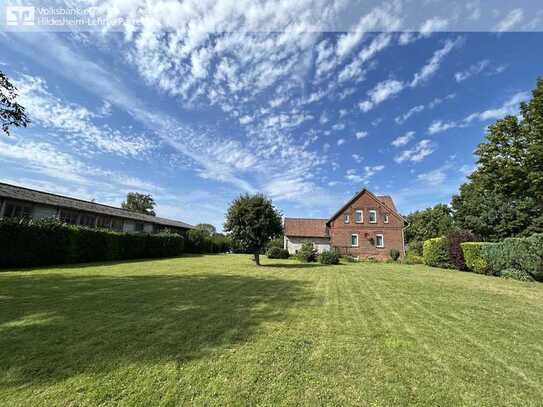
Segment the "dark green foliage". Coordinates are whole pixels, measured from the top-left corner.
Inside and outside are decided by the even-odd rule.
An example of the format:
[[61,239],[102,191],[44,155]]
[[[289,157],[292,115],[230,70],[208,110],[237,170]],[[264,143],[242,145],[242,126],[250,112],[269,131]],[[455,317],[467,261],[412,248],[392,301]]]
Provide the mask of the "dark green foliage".
[[340,257],[338,253],[334,251],[324,251],[319,255],[318,259],[321,264],[330,265],[335,265],[339,264]]
[[195,229],[207,231],[209,235],[213,235],[213,234],[217,233],[215,226],[214,226],[210,224],[201,223],[194,226]]
[[438,204],[432,208],[428,208],[424,210],[414,212],[408,215],[405,219],[409,222],[409,226],[405,231],[405,236],[406,240],[409,244],[413,241],[422,241],[441,236],[445,236],[453,227],[453,220],[451,210],[448,205],[442,204]]
[[288,259],[290,256],[288,250],[274,246],[273,246],[268,249],[268,250],[266,254],[268,258],[273,259]]
[[508,279],[512,279],[520,281],[530,282],[534,281],[533,277],[528,273],[522,270],[521,270],[509,268],[508,269],[502,270],[499,274],[500,277]]
[[11,126],[20,127],[27,127],[30,121],[25,112],[25,108],[15,101],[17,97],[17,88],[10,82],[5,74],[0,71],[0,129],[9,136],[9,129]]
[[435,267],[451,268],[449,257],[448,240],[444,237],[439,237],[424,241],[423,246],[423,254],[424,264]]
[[398,260],[400,256],[400,252],[397,249],[393,248],[391,250],[390,248],[389,255],[390,257],[393,261],[397,261]]
[[212,235],[207,230],[199,228],[201,229],[192,229],[187,232],[186,241],[186,251],[189,253],[223,253],[229,251],[231,248],[231,240],[225,235],[216,233]]
[[470,231],[464,230],[453,230],[448,233],[447,238],[449,253],[449,260],[452,266],[457,269],[463,271],[467,269],[465,260],[461,245],[462,243],[467,242],[474,241],[475,239],[474,235]]
[[284,238],[282,235],[279,237],[274,239],[269,241],[270,242],[266,245],[266,249],[268,250],[273,247],[282,248],[284,247]]
[[140,234],[134,235],[123,233],[103,231],[64,225],[55,220],[38,221],[4,219],[0,221],[0,245],[2,249],[0,256],[0,267],[24,267],[48,265],[146,258],[171,257],[180,255],[184,253],[184,238],[176,234],[168,234],[150,235]]
[[452,202],[455,220],[459,226],[471,230],[485,240],[498,240],[513,236],[527,236],[533,233],[543,233],[543,147],[543,80],[539,79],[531,100],[527,103],[521,103],[521,120],[514,116],[508,116],[489,126],[485,142],[479,145],[474,153],[479,157],[477,170],[469,177],[470,181],[461,187],[460,194],[454,197]]
[[311,242],[307,242],[303,243],[301,248],[298,252],[296,256],[301,262],[315,262],[317,261],[318,253]]
[[131,192],[127,194],[126,201],[122,202],[121,207],[127,210],[148,215],[155,216],[156,214],[154,210],[155,204],[154,200],[150,194],[143,194],[135,192]]
[[423,241],[414,240],[414,241],[409,242],[408,247],[408,253],[414,255],[418,256],[422,256],[423,254]]
[[260,194],[252,195],[246,194],[233,201],[228,210],[224,230],[230,233],[230,235],[237,247],[246,252],[254,255],[255,263],[259,265],[259,256],[265,249],[270,240],[277,238],[283,233],[281,215],[272,204],[271,200]]
[[482,254],[494,274],[499,275],[503,270],[510,269],[520,270],[527,273],[535,279],[539,281],[543,281],[543,234],[537,234],[527,238],[507,238],[501,242],[490,245],[484,246],[482,250]]
[[493,245],[493,243],[477,242],[463,242],[461,246],[465,261],[466,267],[468,270],[479,274],[492,274],[491,270],[486,259],[483,255],[482,249],[484,245],[485,246]]

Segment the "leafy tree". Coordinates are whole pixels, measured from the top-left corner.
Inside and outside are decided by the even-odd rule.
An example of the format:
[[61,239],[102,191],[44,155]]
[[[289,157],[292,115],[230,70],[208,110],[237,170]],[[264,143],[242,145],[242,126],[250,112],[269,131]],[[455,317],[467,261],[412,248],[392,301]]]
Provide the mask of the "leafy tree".
[[197,224],[195,227],[195,229],[206,231],[209,235],[214,235],[216,232],[216,227],[210,224],[200,223],[202,224]]
[[246,194],[233,201],[228,210],[224,227],[225,231],[230,233],[230,236],[236,245],[246,252],[253,254],[256,265],[260,265],[260,254],[265,249],[268,242],[282,234],[282,222],[280,212],[273,206],[272,201],[261,194],[252,195]]
[[153,216],[157,216],[154,210],[155,205],[155,201],[150,194],[143,194],[135,192],[131,192],[127,194],[126,201],[121,204],[121,208],[131,211]]
[[453,227],[453,223],[452,212],[448,205],[442,204],[438,204],[433,207],[411,213],[406,218],[409,223],[409,225],[405,231],[405,237],[407,242],[422,241],[429,239],[446,235]]
[[452,203],[455,219],[459,226],[470,230],[486,240],[498,240],[509,236],[522,235],[543,231],[543,79],[539,79],[530,101],[521,105],[521,120],[515,116],[508,116],[489,126],[486,136],[486,141],[478,146],[474,153],[479,157],[477,170],[470,176],[470,180],[460,188],[460,193],[454,197]]
[[0,71],[0,122],[1,130],[8,135],[10,126],[21,127],[27,127],[30,121],[25,112],[25,108],[15,101],[17,97],[17,88],[10,82],[5,74]]

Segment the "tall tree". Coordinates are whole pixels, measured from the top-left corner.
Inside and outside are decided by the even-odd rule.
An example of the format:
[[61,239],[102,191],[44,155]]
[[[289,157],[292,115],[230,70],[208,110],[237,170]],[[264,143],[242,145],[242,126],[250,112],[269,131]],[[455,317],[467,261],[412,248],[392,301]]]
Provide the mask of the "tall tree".
[[206,232],[210,235],[212,235],[216,234],[216,229],[214,225],[202,223],[200,224],[195,225],[195,229],[202,230]]
[[454,197],[452,203],[455,219],[461,227],[469,229],[488,240],[496,240],[511,236],[528,234],[543,231],[543,79],[539,79],[530,101],[521,105],[521,119],[514,116],[507,116],[489,127],[486,136],[486,141],[478,146],[474,153],[479,157],[477,170],[469,177],[469,181],[460,188],[460,193]]
[[4,73],[0,71],[0,122],[1,130],[9,136],[9,129],[11,126],[18,127],[27,127],[30,121],[25,112],[25,108],[15,101],[18,95],[17,89],[8,79]]
[[130,211],[136,212],[148,215],[155,216],[156,214],[154,210],[155,204],[154,200],[150,194],[143,194],[135,192],[131,192],[127,194],[126,201],[121,204],[121,207]]
[[230,233],[230,236],[236,245],[246,252],[254,254],[254,258],[256,265],[260,265],[260,260],[259,256],[269,242],[283,233],[281,215],[273,205],[271,200],[260,194],[252,195],[245,194],[233,201],[228,210],[224,230]]
[[423,241],[432,238],[446,235],[453,227],[453,220],[451,210],[448,205],[442,204],[438,204],[433,207],[411,213],[405,219],[409,222],[409,225],[405,231],[405,237],[407,242],[418,241]]

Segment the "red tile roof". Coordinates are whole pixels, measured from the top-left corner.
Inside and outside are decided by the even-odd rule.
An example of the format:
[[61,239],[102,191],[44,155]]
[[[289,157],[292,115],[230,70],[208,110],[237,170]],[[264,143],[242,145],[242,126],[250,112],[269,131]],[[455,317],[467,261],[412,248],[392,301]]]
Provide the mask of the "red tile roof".
[[284,232],[286,236],[309,237],[329,237],[326,225],[327,219],[314,219],[292,218],[285,218],[284,223]]

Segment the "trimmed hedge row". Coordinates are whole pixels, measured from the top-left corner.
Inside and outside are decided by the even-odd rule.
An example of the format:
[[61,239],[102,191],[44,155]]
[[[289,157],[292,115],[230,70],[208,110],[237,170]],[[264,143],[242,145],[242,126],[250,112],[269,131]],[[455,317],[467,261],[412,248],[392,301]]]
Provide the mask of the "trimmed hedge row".
[[484,257],[483,258],[482,251],[484,246],[492,245],[492,243],[478,242],[465,242],[460,244],[464,255],[466,266],[468,270],[480,274],[492,274],[488,263]]
[[451,266],[449,262],[449,255],[448,240],[444,237],[439,237],[424,241],[423,246],[423,259],[425,264],[430,266],[437,267],[450,268]]
[[141,258],[154,258],[178,256],[184,253],[184,237],[174,234],[159,234],[155,235],[131,234],[90,229],[62,224],[57,221],[33,221],[0,219],[0,268],[40,266],[101,261],[123,260]]
[[487,243],[475,242],[465,243],[461,244],[469,271],[480,273],[500,276],[508,278],[513,278],[525,281],[534,279],[539,281],[543,281],[543,234],[536,234],[526,238],[508,238],[498,243]]

